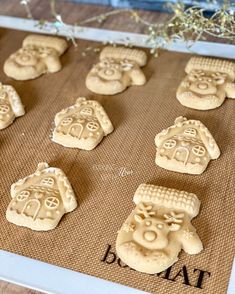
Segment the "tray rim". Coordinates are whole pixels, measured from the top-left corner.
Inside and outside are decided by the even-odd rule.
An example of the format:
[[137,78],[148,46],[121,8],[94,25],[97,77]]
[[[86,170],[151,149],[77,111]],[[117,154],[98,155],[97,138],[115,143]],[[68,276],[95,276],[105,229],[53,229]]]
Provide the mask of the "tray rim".
[[[59,32],[56,34],[59,36],[63,36],[68,37],[72,34],[75,38],[94,41],[103,42],[113,42],[117,44],[131,44],[134,46],[149,48],[152,46],[147,43],[148,35],[118,31],[94,28],[90,27],[82,27],[70,25],[66,25],[61,26]],[[229,44],[212,42],[200,41],[195,42],[189,49],[186,43],[181,41],[177,41],[165,47],[166,50],[180,52],[203,55],[210,56],[227,58],[231,59],[235,59],[235,45]],[[7,16],[0,15],[0,27],[5,28],[38,33],[55,35],[55,25],[51,22],[47,22],[45,27],[39,29],[38,21],[36,20]]]

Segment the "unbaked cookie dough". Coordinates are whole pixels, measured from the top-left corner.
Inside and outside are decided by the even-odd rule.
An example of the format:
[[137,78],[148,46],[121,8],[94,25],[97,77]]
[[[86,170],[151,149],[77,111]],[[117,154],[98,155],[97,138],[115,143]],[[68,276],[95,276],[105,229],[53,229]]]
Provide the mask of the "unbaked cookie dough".
[[86,79],[86,85],[88,89],[95,93],[100,94],[107,95],[111,95],[119,93],[123,91],[128,87],[132,85],[142,85],[146,83],[146,78],[140,67],[146,65],[147,57],[144,51],[122,47],[113,47],[109,46],[104,48],[101,52],[100,57],[100,62],[93,67],[89,73]]
[[118,255],[123,262],[132,268],[138,271],[153,274],[161,272],[165,270],[177,261],[179,252],[183,249],[187,254],[198,254],[203,248],[202,243],[195,229],[191,223],[192,218],[196,217],[199,212],[200,202],[195,194],[164,187],[147,184],[141,184],[136,191],[133,200],[136,206],[122,226],[118,234],[116,242],[116,250]]
[[77,202],[72,188],[67,178],[61,169],[52,167],[49,167],[47,163],[39,163],[35,173],[20,180],[11,186],[11,193],[12,199],[6,211],[6,217],[8,221],[17,225],[27,227],[33,230],[40,231],[47,231],[55,228],[64,214],[73,211],[77,206]]
[[9,85],[4,85],[0,82],[0,130],[5,128],[12,124],[15,118],[21,116],[25,115],[25,111],[20,98],[19,96],[13,87]]
[[69,107],[59,112],[55,117],[55,126],[51,140],[66,147],[79,148],[79,149],[90,150],[94,149],[101,141],[103,137],[107,135],[113,131],[113,126],[106,113],[104,109],[99,102],[92,100],[87,100],[83,97],[79,97],[74,105]]
[[185,71],[187,75],[178,88],[176,95],[181,104],[187,107],[200,110],[207,110],[216,108],[220,106],[224,101],[226,97],[231,98],[235,98],[235,63],[229,61],[209,58],[199,57],[192,57],[187,64]]
[[155,136],[156,152],[156,156],[155,161],[158,166],[173,171],[191,174],[202,174],[211,159],[217,159],[220,155],[220,151],[218,146],[208,129],[199,121],[185,118],[186,117],[177,117],[174,124]]
[[4,66],[4,71],[6,75],[14,79],[19,80],[28,80],[36,78],[45,73],[53,73],[59,71],[61,68],[60,56],[64,53],[68,46],[66,41],[63,39],[55,37],[39,35],[29,35],[24,39],[22,47],[18,51],[13,54],[5,61]]

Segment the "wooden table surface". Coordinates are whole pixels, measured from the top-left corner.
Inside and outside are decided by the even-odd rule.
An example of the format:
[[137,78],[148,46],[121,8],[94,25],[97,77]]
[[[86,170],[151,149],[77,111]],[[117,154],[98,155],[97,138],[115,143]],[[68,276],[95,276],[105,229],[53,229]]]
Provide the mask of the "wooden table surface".
[[[63,16],[63,20],[67,23],[73,23],[113,10],[113,8],[108,6],[91,5],[70,3],[66,1],[58,0],[58,12]],[[146,28],[142,25],[137,26],[135,22],[128,17],[125,17],[125,14],[120,14],[107,19],[102,23],[95,22],[85,25],[90,27],[103,28],[113,30],[126,31],[138,33],[146,33]],[[20,5],[20,0],[14,0],[8,1],[0,0],[0,15],[5,15],[19,17],[26,17],[26,13],[23,5]],[[35,19],[42,19],[53,20],[50,11],[49,0],[32,0],[30,3],[31,11]],[[0,281],[0,294],[39,294],[40,292],[18,286],[4,281]],[[171,17],[170,14],[160,13],[161,12],[145,11],[139,10],[140,16],[151,22],[161,22],[165,21]]]

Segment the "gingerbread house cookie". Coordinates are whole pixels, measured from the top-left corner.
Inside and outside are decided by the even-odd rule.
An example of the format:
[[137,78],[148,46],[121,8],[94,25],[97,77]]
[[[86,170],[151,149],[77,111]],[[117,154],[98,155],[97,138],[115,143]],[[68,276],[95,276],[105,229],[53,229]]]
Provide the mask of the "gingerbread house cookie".
[[175,121],[174,125],[164,130],[155,136],[156,152],[156,157],[155,161],[158,166],[173,171],[191,174],[201,174],[206,168],[211,159],[217,159],[220,155],[220,150],[214,139],[209,131],[200,121],[196,120],[188,119],[184,117],[178,117]]
[[94,66],[89,73],[86,79],[86,85],[88,89],[95,93],[106,95],[112,95],[124,91],[128,87],[132,85],[141,85],[145,84],[146,80],[145,76],[141,69],[141,67],[145,65],[147,61],[147,57],[144,51],[122,47],[114,47],[108,46],[103,49],[100,55],[100,59],[99,63]]
[[116,242],[116,250],[118,255],[123,262],[132,268],[138,271],[153,274],[161,272],[165,270],[177,261],[179,252],[183,249],[187,254],[198,254],[203,248],[202,242],[196,232],[196,230],[191,223],[192,218],[196,217],[199,212],[200,202],[195,194],[159,186],[147,184],[141,184],[136,191],[133,199],[136,206],[122,226],[118,234]]
[[187,107],[200,110],[206,110],[213,109],[218,107],[224,102],[225,98],[235,98],[235,63],[229,61],[209,58],[199,57],[194,57],[189,60],[185,69],[187,75],[178,88],[176,95],[181,104]]
[[69,107],[63,110],[56,115],[55,120],[55,128],[53,132],[52,140],[55,142],[67,147],[77,148],[87,150],[91,150],[95,148],[101,141],[103,137],[107,135],[113,131],[113,127],[111,122],[108,117],[105,111],[98,101],[91,100],[87,100],[83,97],[79,97],[74,105]]
[[8,58],[4,64],[4,71],[6,75],[14,79],[19,80],[27,80],[36,78],[45,73],[53,73],[59,71],[61,68],[60,56],[64,53],[68,46],[66,41],[63,39],[55,37],[39,35],[29,35],[24,39],[22,47],[18,51],[14,53]]
[[73,211],[77,206],[77,202],[72,188],[65,174],[59,168],[49,167],[47,163],[39,163],[35,173],[20,180],[11,186],[11,193],[12,199],[6,211],[6,217],[8,221],[17,225],[27,227],[33,230],[42,231],[50,230],[55,228],[64,214]]
[[0,130],[5,128],[9,126],[14,120],[16,117],[23,116],[25,113],[21,100],[19,96],[13,87],[9,85],[4,85],[0,83]]

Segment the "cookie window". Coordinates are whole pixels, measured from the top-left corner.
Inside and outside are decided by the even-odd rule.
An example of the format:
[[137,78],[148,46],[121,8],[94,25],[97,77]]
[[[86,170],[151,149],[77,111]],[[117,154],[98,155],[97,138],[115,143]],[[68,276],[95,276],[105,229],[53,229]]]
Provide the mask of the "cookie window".
[[164,144],[164,146],[166,149],[170,149],[175,147],[176,145],[176,141],[172,139],[167,140]]
[[30,192],[26,190],[22,191],[21,190],[20,194],[17,195],[16,199],[19,201],[23,201],[27,199],[30,195]]
[[55,197],[47,197],[45,200],[45,206],[49,209],[54,209],[58,208],[60,201]]
[[52,187],[54,184],[54,179],[50,177],[46,178],[44,178],[41,182],[42,185],[44,185]]
[[62,120],[61,125],[66,126],[72,123],[73,119],[69,117],[70,118],[66,118]]
[[92,108],[88,107],[84,108],[79,112],[83,115],[87,115],[90,116],[94,113],[93,112]]
[[204,156],[206,151],[205,148],[199,145],[195,145],[192,149],[193,153],[198,156]]
[[91,122],[93,121],[89,122],[86,126],[88,130],[94,132],[98,130],[99,128],[99,124],[96,122]]
[[189,136],[196,137],[197,133],[197,131],[193,128],[188,128],[184,130],[184,134]]
[[8,105],[0,105],[0,114],[5,114],[9,112],[10,108]]

